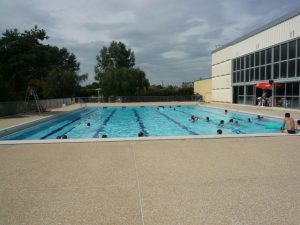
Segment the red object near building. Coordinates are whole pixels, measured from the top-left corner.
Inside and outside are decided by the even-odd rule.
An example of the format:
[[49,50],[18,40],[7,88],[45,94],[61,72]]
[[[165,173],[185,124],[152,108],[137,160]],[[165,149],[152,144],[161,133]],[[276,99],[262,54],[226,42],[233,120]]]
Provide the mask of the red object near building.
[[270,83],[265,82],[261,82],[261,83],[256,84],[256,88],[263,89],[270,89],[271,90],[272,89],[272,85],[268,84]]

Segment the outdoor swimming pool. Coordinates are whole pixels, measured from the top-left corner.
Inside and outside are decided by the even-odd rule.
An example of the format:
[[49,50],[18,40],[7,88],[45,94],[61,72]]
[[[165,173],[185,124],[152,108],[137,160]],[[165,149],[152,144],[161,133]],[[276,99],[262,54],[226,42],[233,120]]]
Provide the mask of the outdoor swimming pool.
[[[145,136],[155,137],[156,136],[179,136],[202,135],[214,135],[218,129],[222,130],[223,134],[246,134],[269,133],[279,133],[279,128],[282,121],[272,118],[265,118],[262,120],[257,120],[255,115],[239,113],[230,110],[226,115],[222,109],[199,106],[140,106],[138,107],[89,107],[78,111],[72,112],[66,115],[54,118],[48,121],[1,138],[0,140],[33,140],[54,139],[58,136],[66,135],[68,139],[91,138],[99,138],[106,134],[110,138],[137,137],[139,132],[143,132]],[[194,123],[189,120],[192,114],[200,118]],[[220,120],[224,120],[224,125],[219,126]],[[234,124],[228,121],[233,118]],[[209,117],[210,121],[206,122],[206,117]],[[90,128],[86,125],[90,122]],[[251,122],[247,121],[250,117]],[[238,124],[234,123],[238,120]]]

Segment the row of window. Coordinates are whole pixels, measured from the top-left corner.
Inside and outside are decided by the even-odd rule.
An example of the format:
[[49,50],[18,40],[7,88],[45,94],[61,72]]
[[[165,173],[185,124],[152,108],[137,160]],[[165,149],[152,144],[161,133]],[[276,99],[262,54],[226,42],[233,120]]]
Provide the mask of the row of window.
[[264,66],[257,67],[238,71],[233,72],[233,83],[247,82],[265,80],[278,79],[283,78],[287,78],[300,77],[300,59],[296,59],[298,60],[283,61],[285,62],[276,63]]
[[300,57],[300,39],[296,40],[294,40],[287,43],[280,44],[276,46],[266,49],[247,55],[237,58],[233,60],[233,71],[241,70],[247,68],[264,65],[296,58],[296,57]]

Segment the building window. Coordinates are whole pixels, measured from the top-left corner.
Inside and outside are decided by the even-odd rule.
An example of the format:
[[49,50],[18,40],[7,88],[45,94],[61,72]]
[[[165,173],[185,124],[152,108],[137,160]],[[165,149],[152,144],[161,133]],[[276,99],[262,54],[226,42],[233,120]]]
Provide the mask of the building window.
[[266,59],[267,64],[271,63],[272,61],[272,49],[270,48],[266,50],[266,55],[267,61]]
[[297,76],[300,77],[300,59],[298,59],[297,62]]
[[246,58],[246,68],[249,68],[250,64],[249,59],[249,55],[247,55]]
[[296,41],[292,41],[290,42],[289,43],[289,59],[291,59],[295,58],[296,54]]
[[240,79],[241,82],[244,82],[244,71],[242,70],[240,74],[241,78]]
[[275,46],[274,49],[274,62],[278,62],[279,60],[279,58],[280,46]]
[[240,81],[240,72],[238,70],[237,75],[237,79],[236,80],[238,84]]
[[250,72],[248,68],[245,72],[246,76],[245,77],[245,82],[249,82],[250,80],[250,76],[249,72]]
[[259,64],[264,65],[265,63],[265,51],[263,51],[265,50],[261,51],[260,58],[261,63]]
[[255,80],[259,80],[259,67],[256,67],[255,70]]
[[271,80],[272,79],[271,72],[271,65],[267,65],[266,68],[266,80]]
[[297,57],[300,57],[300,39],[298,39],[297,42]]
[[279,63],[277,63],[273,65],[273,75],[274,77],[272,78],[277,79],[279,78]]
[[236,83],[236,72],[233,72],[233,83]]
[[287,43],[283,44],[281,46],[281,60],[286,60],[287,58]]
[[236,71],[237,69],[237,62],[236,61],[238,60],[234,59],[233,62],[233,71]]
[[259,52],[256,52],[255,55],[255,66],[258,66],[259,64]]
[[241,69],[244,69],[244,57],[241,57]]
[[265,80],[265,66],[261,66],[263,67],[260,67],[260,80]]
[[250,55],[250,64],[252,68],[254,65],[254,53]]
[[240,58],[238,58],[237,61],[237,70],[240,70]]
[[282,78],[286,78],[287,76],[287,63],[285,62],[281,62],[280,77]]
[[252,69],[254,68],[250,69],[250,81],[253,81],[254,79],[254,69]]
[[294,77],[295,75],[295,60],[290,60],[288,63],[288,77]]

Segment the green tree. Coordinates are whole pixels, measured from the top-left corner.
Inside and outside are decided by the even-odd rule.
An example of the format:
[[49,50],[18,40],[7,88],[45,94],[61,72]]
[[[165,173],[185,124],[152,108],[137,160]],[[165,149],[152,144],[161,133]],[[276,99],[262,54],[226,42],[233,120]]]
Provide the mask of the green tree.
[[107,70],[104,72],[102,84],[102,92],[104,96],[126,96],[141,95],[146,92],[149,87],[149,82],[144,72],[141,70],[137,68],[120,68],[118,69],[113,69]]
[[125,44],[121,42],[112,41],[109,47],[104,47],[100,50],[99,55],[96,56],[97,63],[95,67],[95,79],[99,81],[99,82],[101,86],[102,79],[105,71],[108,70],[120,68],[133,68],[135,64],[135,56],[133,50],[132,52],[130,48],[127,48]]
[[[47,45],[41,43],[47,38],[46,31],[35,26],[33,29],[20,33],[17,29],[5,31],[0,39],[0,63],[1,85],[4,86],[10,90],[10,94],[2,98],[4,100],[11,100],[24,99],[26,90],[28,85],[32,85],[37,87],[40,97],[62,97],[73,96],[77,90],[80,82],[82,81],[85,76],[81,76],[78,74],[80,67],[80,65],[73,53],[69,53],[66,48],[59,48],[55,46]],[[66,90],[60,92],[56,92],[52,90],[58,88],[53,85],[54,81],[53,80],[54,75],[63,77],[58,77],[59,80],[65,82],[67,86]],[[63,96],[56,94],[61,92]]]

